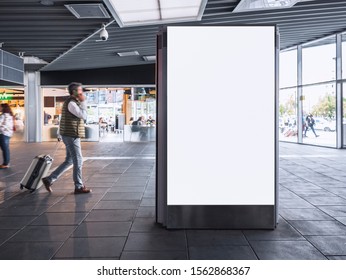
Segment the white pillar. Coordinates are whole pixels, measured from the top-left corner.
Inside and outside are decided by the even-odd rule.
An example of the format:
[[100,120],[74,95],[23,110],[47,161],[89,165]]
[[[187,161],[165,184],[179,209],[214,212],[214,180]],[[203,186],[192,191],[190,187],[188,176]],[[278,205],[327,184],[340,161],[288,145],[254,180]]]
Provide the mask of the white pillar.
[[26,71],[24,78],[25,88],[24,92],[25,96],[25,141],[28,142],[42,142],[42,122],[43,116],[42,97],[40,89],[40,72]]

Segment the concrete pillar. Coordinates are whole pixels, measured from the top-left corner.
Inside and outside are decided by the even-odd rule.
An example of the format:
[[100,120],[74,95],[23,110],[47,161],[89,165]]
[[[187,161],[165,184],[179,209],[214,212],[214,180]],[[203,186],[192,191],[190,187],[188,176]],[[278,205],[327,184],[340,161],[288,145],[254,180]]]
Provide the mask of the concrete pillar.
[[297,111],[298,109],[297,116],[298,120],[297,118],[298,139],[298,143],[303,143],[303,121],[304,123],[303,116],[303,102],[304,98],[302,88],[302,82],[303,84],[302,77],[302,45],[297,46],[297,85],[298,83],[297,92]]
[[343,141],[344,137],[343,138],[344,133],[343,126],[343,92],[342,69],[342,34],[337,34],[336,37],[336,125],[337,131],[336,129],[337,135],[336,148],[341,149],[344,145]]
[[24,89],[25,99],[25,142],[41,142],[42,140],[43,110],[42,97],[40,89],[40,72],[36,71],[26,71],[24,77],[25,91]]

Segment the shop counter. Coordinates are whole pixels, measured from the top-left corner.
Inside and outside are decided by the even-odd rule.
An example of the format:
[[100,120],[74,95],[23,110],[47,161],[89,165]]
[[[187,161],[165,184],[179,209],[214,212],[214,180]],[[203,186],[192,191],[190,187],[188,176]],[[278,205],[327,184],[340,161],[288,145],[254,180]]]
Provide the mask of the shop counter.
[[152,126],[138,126],[136,130],[133,130],[131,125],[125,125],[124,128],[124,142],[152,142],[156,141],[156,127]]
[[[81,138],[83,142],[95,142],[99,141],[99,126],[100,125],[96,124],[85,125],[85,138]],[[44,127],[43,125],[42,136],[42,141],[56,141],[57,137],[58,125],[45,125]]]

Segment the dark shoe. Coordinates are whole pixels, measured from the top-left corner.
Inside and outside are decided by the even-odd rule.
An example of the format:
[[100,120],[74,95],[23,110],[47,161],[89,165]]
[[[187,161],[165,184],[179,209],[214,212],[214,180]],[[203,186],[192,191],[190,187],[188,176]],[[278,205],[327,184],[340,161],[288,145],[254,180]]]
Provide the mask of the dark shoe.
[[91,189],[89,189],[84,186],[81,188],[76,188],[74,192],[74,194],[81,194],[90,193],[91,191]]
[[52,192],[51,185],[52,187],[52,182],[48,177],[44,177],[43,179],[42,177],[42,181],[45,187],[48,192]]
[[316,138],[320,136],[321,135],[316,135]]

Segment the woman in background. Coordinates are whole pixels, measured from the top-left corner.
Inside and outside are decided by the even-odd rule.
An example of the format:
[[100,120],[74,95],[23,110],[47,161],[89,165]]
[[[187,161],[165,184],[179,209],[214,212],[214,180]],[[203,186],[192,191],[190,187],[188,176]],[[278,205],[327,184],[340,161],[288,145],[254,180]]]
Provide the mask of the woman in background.
[[4,169],[9,168],[10,156],[9,143],[14,131],[14,124],[13,120],[14,118],[11,109],[8,104],[1,104],[0,109],[0,114],[1,112],[0,119],[0,147],[2,151],[3,155],[3,162],[1,166],[0,164],[0,169]]

